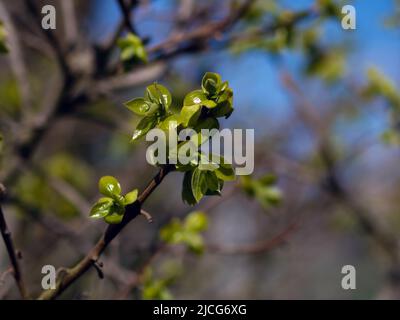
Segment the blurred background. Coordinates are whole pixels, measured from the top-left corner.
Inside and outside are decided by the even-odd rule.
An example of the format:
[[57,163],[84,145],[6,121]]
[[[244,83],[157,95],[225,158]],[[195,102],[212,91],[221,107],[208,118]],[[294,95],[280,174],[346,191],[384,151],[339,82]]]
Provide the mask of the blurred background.
[[[378,299],[400,299],[400,213],[399,209],[400,185],[400,3],[394,0],[350,1],[206,0],[144,0],[132,1],[100,0],[0,1],[0,40],[6,48],[0,58],[0,180],[8,190],[2,206],[17,248],[23,254],[20,263],[30,292],[34,297],[41,292],[41,266],[69,267],[79,261],[97,240],[105,226],[105,222],[89,218],[90,207],[98,198],[97,181],[103,175],[113,175],[120,180],[124,193],[134,188],[143,189],[158,170],[145,161],[146,141],[129,143],[139,118],[123,106],[123,102],[143,95],[145,87],[156,80],[172,91],[174,107],[179,108],[186,93],[199,87],[204,71],[218,72],[233,88],[235,111],[229,119],[221,121],[224,128],[255,128],[255,171],[252,176],[226,184],[221,197],[205,197],[194,209],[181,201],[182,173],[171,173],[143,206],[155,219],[151,225],[141,216],[131,222],[111,244],[102,258],[104,279],[92,268],[61,295],[61,299]],[[209,227],[202,233],[204,253],[194,253],[184,245],[165,245],[160,238],[160,230],[175,217],[182,221],[193,210],[206,212]],[[0,299],[20,298],[12,276],[5,247],[0,243]],[[117,42],[129,32],[140,38],[148,60],[135,57],[123,64]],[[43,30],[41,9],[47,3],[56,7],[57,30]],[[356,30],[343,30],[341,9],[347,3],[356,8]],[[357,269],[356,290],[342,290],[343,265],[352,265]]]

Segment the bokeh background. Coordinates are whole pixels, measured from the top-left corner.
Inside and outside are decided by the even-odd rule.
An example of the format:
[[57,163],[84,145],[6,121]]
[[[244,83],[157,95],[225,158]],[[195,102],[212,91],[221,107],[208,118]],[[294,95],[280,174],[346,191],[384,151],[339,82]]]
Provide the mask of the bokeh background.
[[[130,143],[130,137],[139,119],[123,106],[124,101],[142,95],[146,85],[156,81],[169,87],[177,109],[185,94],[199,86],[204,71],[218,72],[233,87],[235,112],[221,124],[228,128],[254,128],[256,138],[254,183],[266,175],[274,175],[278,181],[259,186],[255,194],[246,193],[243,180],[227,184],[221,197],[207,197],[193,209],[181,201],[182,174],[171,173],[144,206],[155,220],[151,225],[140,217],[131,222],[107,250],[103,259],[104,280],[92,269],[60,296],[64,299],[130,299],[153,298],[200,299],[394,299],[400,298],[399,203],[400,189],[398,127],[400,116],[400,3],[394,0],[348,1],[291,1],[257,0],[229,27],[192,39],[184,37],[203,27],[224,19],[243,4],[239,1],[149,0],[125,2],[131,9],[131,23],[148,51],[149,63],[136,62],[130,70],[123,70],[114,40],[127,33],[118,0],[47,1],[57,8],[57,29],[47,32],[40,28],[40,9],[45,1],[0,1],[0,18],[7,32],[8,53],[0,55],[0,79],[1,181],[7,189],[7,197],[2,205],[17,246],[24,256],[20,262],[29,288],[34,296],[41,291],[41,267],[49,263],[57,268],[72,266],[87,252],[105,227],[105,222],[89,219],[90,207],[98,197],[97,182],[103,174],[118,177],[126,192],[135,186],[142,190],[157,170],[145,162],[146,142]],[[204,254],[194,254],[183,246],[160,246],[159,230],[174,217],[183,218],[194,209],[206,212],[210,224],[204,235]],[[18,291],[8,270],[9,262],[2,242],[0,246],[1,299],[19,298]],[[356,30],[343,30],[340,9],[346,3],[356,8]],[[356,290],[343,290],[341,268],[352,264],[357,270]]]

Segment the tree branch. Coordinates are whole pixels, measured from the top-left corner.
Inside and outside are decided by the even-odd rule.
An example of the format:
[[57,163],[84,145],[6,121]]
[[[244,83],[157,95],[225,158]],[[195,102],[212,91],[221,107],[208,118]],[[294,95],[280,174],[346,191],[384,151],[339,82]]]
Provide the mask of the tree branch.
[[[23,299],[28,299],[28,293],[24,283],[22,274],[14,244],[10,230],[8,228],[3,211],[0,204],[0,231],[5,244],[8,255],[12,266],[13,272],[14,277],[20,293]],[[2,198],[5,191],[4,186],[0,184],[0,199]]]
[[43,292],[39,297],[40,300],[45,300],[54,299],[59,296],[62,292],[89,270],[96,262],[112,240],[120,233],[127,224],[141,213],[141,207],[147,199],[163,180],[167,174],[173,170],[173,166],[164,166],[151,181],[139,196],[136,202],[126,207],[126,211],[123,219],[121,223],[108,226],[103,234],[97,243],[90,251],[77,265],[70,269],[68,269],[65,275],[58,283],[56,289],[52,290],[50,289]]
[[123,15],[123,18],[124,24],[128,31],[134,34],[137,34],[137,32],[131,20],[131,17],[130,10],[135,6],[137,1],[131,1],[131,5],[126,5],[125,1],[123,0],[118,0],[118,4],[120,8]]

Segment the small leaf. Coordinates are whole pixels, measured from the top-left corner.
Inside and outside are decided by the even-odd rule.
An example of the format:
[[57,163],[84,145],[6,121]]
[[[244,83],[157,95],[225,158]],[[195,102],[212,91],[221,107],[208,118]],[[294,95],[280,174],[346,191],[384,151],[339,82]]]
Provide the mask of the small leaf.
[[122,221],[123,217],[123,214],[117,213],[113,213],[109,215],[108,215],[105,217],[104,218],[105,222],[111,224],[118,224]]
[[154,114],[158,109],[159,108],[157,104],[154,104],[144,100],[143,98],[136,98],[129,101],[124,103],[124,104],[128,109],[141,116]]
[[181,110],[181,116],[182,124],[186,127],[190,126],[190,127],[194,126],[200,115],[201,110],[201,106],[199,104],[195,104],[195,105],[188,106],[184,106]]
[[173,218],[170,223],[167,224],[161,228],[160,233],[160,237],[164,242],[172,244],[176,244],[182,241],[183,240],[182,231],[182,226],[180,222],[177,218]]
[[143,136],[157,125],[158,119],[157,117],[153,115],[154,116],[149,116],[145,117],[140,121],[135,130],[132,137],[131,141],[134,141]]
[[211,171],[208,171],[204,174],[206,174],[207,186],[207,190],[209,190],[211,192],[216,191],[220,191],[219,188],[220,184],[215,172]]
[[194,232],[200,232],[206,230],[208,226],[208,220],[207,216],[204,212],[198,211],[194,211],[189,214],[185,219],[184,226],[185,229]]
[[216,94],[220,90],[221,84],[221,78],[219,74],[210,72],[206,72],[202,80],[202,88],[205,93],[212,95]]
[[207,184],[205,171],[201,171],[197,167],[193,172],[191,180],[191,187],[193,195],[197,203],[198,202],[199,202],[206,192],[207,190]]
[[205,94],[202,90],[194,90],[186,95],[184,99],[184,106],[189,106],[199,104],[203,103],[202,102],[207,100],[207,96]]
[[218,104],[211,100],[206,100],[201,103],[201,104],[210,109],[215,108],[217,105]]
[[225,161],[222,156],[220,159],[219,167],[215,172],[217,177],[222,180],[225,181],[231,181],[235,180],[236,176],[235,177],[235,172],[231,164],[225,163]]
[[231,102],[229,101],[224,101],[220,103],[219,103],[217,107],[212,109],[210,113],[213,116],[217,118],[220,117],[230,118],[229,117],[232,113],[234,110]]
[[106,197],[98,200],[98,201],[92,208],[90,212],[90,217],[95,218],[102,218],[111,213],[110,212],[110,211],[113,204],[113,199]]
[[121,51],[121,60],[125,62],[130,62],[136,59],[145,62],[148,60],[147,53],[145,49],[141,39],[132,33],[129,33],[125,38],[119,39],[117,43]]
[[191,251],[197,254],[202,254],[204,251],[204,242],[202,237],[200,234],[191,232],[189,232],[185,234],[185,238],[184,241],[187,245]]
[[184,175],[182,190],[182,200],[187,203],[187,204],[192,205],[196,204],[196,200],[193,195],[192,190],[191,184],[192,176],[192,171],[186,171]]
[[149,85],[146,89],[146,96],[148,101],[162,105],[165,109],[167,111],[171,104],[172,100],[171,94],[170,93],[167,88],[160,84],[155,83],[151,85]]
[[127,205],[134,203],[137,199],[138,194],[138,190],[136,189],[134,189],[134,190],[126,194],[124,198],[125,199],[124,204]]
[[179,114],[175,114],[168,117],[161,122],[158,127],[162,130],[166,131],[167,133],[170,129],[175,130],[182,122],[181,117]]
[[115,194],[116,195],[119,195],[121,192],[121,188],[119,183],[117,179],[111,176],[103,176],[99,181],[99,191],[104,195],[113,198]]

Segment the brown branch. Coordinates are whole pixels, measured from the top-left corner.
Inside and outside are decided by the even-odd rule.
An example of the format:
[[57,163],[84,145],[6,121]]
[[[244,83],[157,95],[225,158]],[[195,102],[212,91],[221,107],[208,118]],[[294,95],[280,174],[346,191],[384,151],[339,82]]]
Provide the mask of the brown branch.
[[373,215],[356,201],[345,187],[343,182],[338,173],[334,149],[332,142],[329,136],[328,127],[316,113],[312,105],[304,95],[304,92],[289,73],[285,72],[282,75],[283,83],[288,90],[296,96],[300,103],[295,105],[297,113],[301,119],[317,137],[317,150],[324,166],[324,177],[321,185],[324,192],[325,192],[351,211],[357,220],[364,233],[380,247],[390,260],[393,266],[397,267],[400,262],[400,258],[396,239],[380,227],[373,219]]
[[173,170],[173,166],[166,166],[161,169],[139,196],[136,202],[126,207],[126,211],[123,219],[121,223],[108,226],[103,234],[97,243],[90,251],[77,265],[72,268],[68,269],[66,275],[58,283],[56,289],[52,290],[50,289],[43,292],[39,297],[39,299],[44,300],[54,299],[57,297],[67,288],[84,274],[97,262],[100,256],[110,243],[123,229],[128,223],[140,214],[142,205],[163,180],[167,174]]
[[147,49],[148,53],[163,53],[162,57],[169,57],[187,49],[180,46],[186,42],[188,42],[197,47],[204,41],[218,36],[219,34],[235,24],[248,10],[255,1],[256,0],[246,0],[238,9],[233,11],[220,21],[208,23],[190,32],[184,32],[177,34],[175,34],[163,42]]
[[[28,296],[28,293],[24,283],[22,274],[18,259],[17,252],[14,245],[11,232],[8,228],[3,211],[0,204],[0,230],[12,267],[13,271],[13,275],[15,279],[17,285],[22,298],[27,300]],[[0,183],[0,199],[2,198],[5,191],[4,187]]]
[[134,34],[137,34],[137,32],[131,20],[131,15],[130,11],[137,3],[137,1],[131,1],[131,4],[129,5],[126,4],[124,0],[118,0],[118,4],[122,13],[123,17],[123,20],[124,24],[128,31]]
[[79,37],[79,28],[75,10],[74,0],[63,0],[65,1],[61,1],[61,6],[63,13],[64,30],[66,38],[68,45],[74,45],[76,44]]
[[216,245],[208,245],[206,250],[212,253],[223,254],[258,254],[266,252],[282,244],[287,241],[288,236],[294,232],[298,227],[298,221],[295,221],[278,234],[271,239],[267,239],[262,241],[251,244],[239,245],[226,246]]

